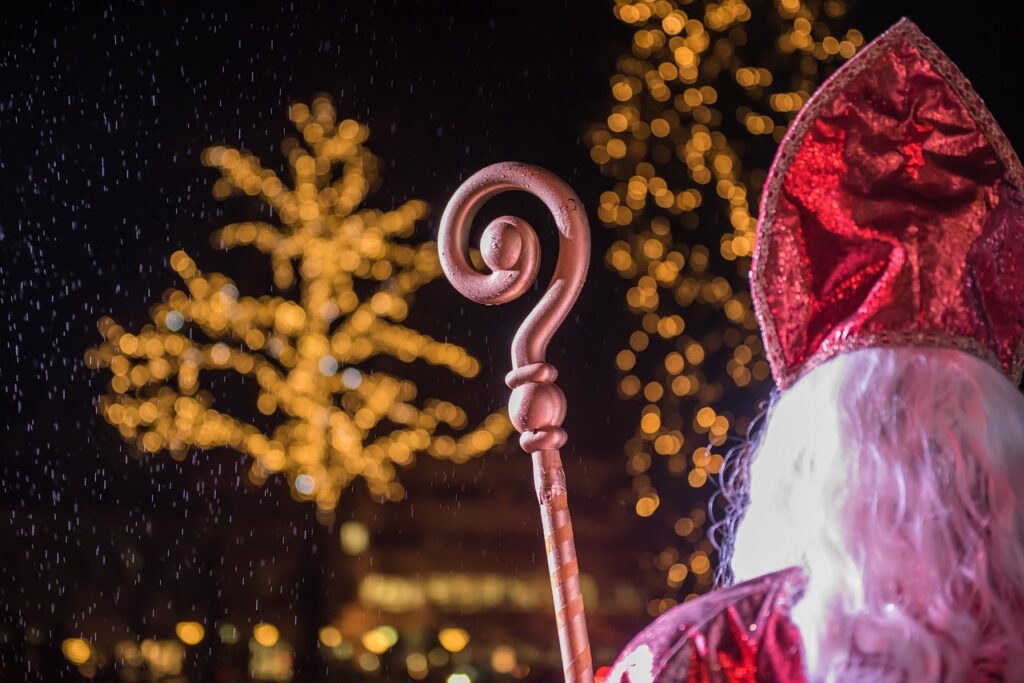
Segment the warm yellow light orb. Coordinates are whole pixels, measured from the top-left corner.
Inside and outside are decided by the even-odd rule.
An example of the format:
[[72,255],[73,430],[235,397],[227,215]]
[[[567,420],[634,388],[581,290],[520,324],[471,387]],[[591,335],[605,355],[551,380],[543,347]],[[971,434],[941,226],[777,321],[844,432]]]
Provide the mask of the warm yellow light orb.
[[339,534],[342,548],[348,555],[357,555],[366,550],[369,544],[369,533],[365,525],[359,522],[351,521],[341,525]]
[[324,626],[319,631],[319,639],[322,644],[329,648],[334,648],[339,646],[342,644],[343,638],[341,632],[336,628],[332,626]]
[[268,648],[272,647],[278,643],[280,636],[279,630],[274,625],[267,623],[259,623],[254,626],[252,632],[253,638],[258,644]]
[[494,649],[491,656],[491,667],[495,672],[505,674],[512,672],[516,668],[517,662],[517,658],[515,650],[511,647],[506,645],[502,645]]
[[464,629],[452,627],[448,627],[441,630],[438,635],[438,639],[441,645],[448,651],[454,653],[460,652],[466,648],[470,641],[470,636]]
[[193,621],[187,621],[185,622],[180,622],[176,625],[175,630],[177,636],[181,641],[187,645],[195,645],[202,641],[205,635],[205,629],[200,623]]
[[88,642],[80,638],[68,638],[63,641],[61,648],[64,655],[68,660],[74,664],[79,665],[85,664],[91,658],[92,650]]
[[364,634],[362,638],[362,645],[370,652],[379,655],[384,653],[396,644],[398,640],[398,633],[393,627],[385,625],[373,629]]

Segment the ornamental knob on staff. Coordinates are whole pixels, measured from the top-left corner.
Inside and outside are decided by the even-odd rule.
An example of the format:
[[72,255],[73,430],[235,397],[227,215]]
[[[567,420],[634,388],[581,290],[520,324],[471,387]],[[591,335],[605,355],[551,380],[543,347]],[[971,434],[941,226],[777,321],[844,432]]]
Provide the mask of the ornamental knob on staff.
[[442,217],[438,240],[441,266],[454,287],[466,297],[482,304],[500,304],[516,299],[534,283],[539,269],[539,242],[531,225],[518,217],[498,217],[487,226],[481,240],[481,257],[491,273],[479,273],[468,261],[469,232],[474,218],[482,205],[493,196],[508,191],[525,191],[541,199],[553,216],[559,233],[559,251],[555,272],[543,296],[519,328],[512,342],[512,368],[505,381],[512,390],[509,408],[511,422],[521,434],[520,446],[532,455],[535,486],[540,507],[565,679],[570,683],[590,683],[594,678],[565,481],[559,450],[568,439],[561,425],[566,413],[566,396],[555,383],[557,369],[545,361],[546,347],[578,297],[588,269],[590,249],[589,225],[578,196],[565,182],[542,168],[519,163],[505,162],[485,167],[466,180],[451,198]]

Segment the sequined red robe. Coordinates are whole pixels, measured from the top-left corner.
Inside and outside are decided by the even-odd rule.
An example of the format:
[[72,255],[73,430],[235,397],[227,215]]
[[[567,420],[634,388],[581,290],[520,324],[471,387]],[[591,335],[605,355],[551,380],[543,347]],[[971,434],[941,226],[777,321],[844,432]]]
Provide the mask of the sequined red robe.
[[619,657],[604,683],[805,683],[800,632],[790,618],[790,609],[803,593],[807,580],[802,570],[790,568],[708,594],[669,610],[633,639]]

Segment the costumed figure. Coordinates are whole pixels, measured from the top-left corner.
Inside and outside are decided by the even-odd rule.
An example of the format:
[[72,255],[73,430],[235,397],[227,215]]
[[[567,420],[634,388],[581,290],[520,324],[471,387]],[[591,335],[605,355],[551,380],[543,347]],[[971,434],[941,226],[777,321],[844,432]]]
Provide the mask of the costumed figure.
[[632,641],[614,666],[607,682],[744,681],[1024,681],[1024,397],[1018,389],[1024,362],[1024,172],[1009,142],[961,72],[914,24],[904,19],[838,70],[807,103],[781,144],[763,194],[751,282],[767,353],[779,389],[746,453],[738,454],[725,490],[734,508],[734,549],[725,546],[722,561],[731,566],[738,582],[668,611]]

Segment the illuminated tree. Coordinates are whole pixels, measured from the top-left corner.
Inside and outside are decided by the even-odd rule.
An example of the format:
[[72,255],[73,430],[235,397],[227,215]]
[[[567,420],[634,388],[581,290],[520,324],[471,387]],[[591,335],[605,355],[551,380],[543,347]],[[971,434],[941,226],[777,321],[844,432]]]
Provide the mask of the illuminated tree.
[[[842,0],[615,0],[614,15],[633,29],[631,52],[620,57],[610,86],[614,103],[606,120],[587,134],[592,158],[617,184],[602,194],[597,215],[620,236],[606,254],[607,265],[630,282],[626,300],[638,323],[617,358],[620,397],[642,401],[636,436],[626,444],[627,468],[633,479],[637,515],[661,521],[663,550],[655,555],[654,566],[665,576],[665,595],[649,604],[652,615],[671,607],[680,596],[704,591],[711,586],[713,548],[705,537],[707,494],[695,493],[719,472],[733,435],[745,435],[759,396],[765,396],[770,372],[762,350],[746,281],[756,224],[753,210],[774,149],[793,117],[822,79],[822,64],[851,57],[864,40],[857,30],[835,33],[846,8]],[[689,555],[677,551],[678,535],[691,543]]]
[[[315,501],[320,511],[332,510],[349,482],[361,477],[374,495],[394,501],[404,496],[395,469],[411,465],[419,452],[461,463],[486,451],[509,436],[512,427],[503,412],[489,415],[478,428],[455,437],[469,422],[463,408],[436,398],[417,400],[417,386],[386,371],[368,371],[366,363],[384,355],[409,364],[421,360],[467,378],[477,375],[480,365],[463,348],[433,339],[404,325],[414,293],[441,273],[434,243],[408,243],[417,221],[427,215],[427,204],[414,199],[389,212],[360,207],[378,179],[377,158],[364,146],[369,130],[352,120],[337,122],[335,107],[323,96],[311,105],[293,104],[289,116],[303,139],[287,138],[282,146],[292,178],[291,188],[249,152],[217,146],[204,150],[202,161],[222,173],[212,190],[218,200],[239,194],[261,199],[278,221],[231,223],[212,235],[213,246],[225,250],[249,245],[270,258],[277,295],[244,296],[230,277],[219,273],[203,274],[185,251],[173,252],[169,262],[186,287],[169,290],[151,310],[151,322],[133,334],[107,317],[98,324],[105,341],[85,354],[90,367],[111,369],[110,391],[99,400],[101,414],[144,452],[167,451],[182,458],[187,449],[229,448],[252,456],[250,479],[261,484],[270,473],[286,472],[298,498]],[[255,405],[244,418],[216,409],[209,376],[218,373],[234,373],[256,381]],[[221,398],[233,409],[245,402],[233,396]]]

